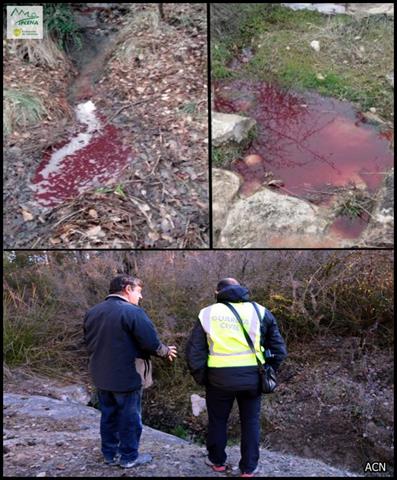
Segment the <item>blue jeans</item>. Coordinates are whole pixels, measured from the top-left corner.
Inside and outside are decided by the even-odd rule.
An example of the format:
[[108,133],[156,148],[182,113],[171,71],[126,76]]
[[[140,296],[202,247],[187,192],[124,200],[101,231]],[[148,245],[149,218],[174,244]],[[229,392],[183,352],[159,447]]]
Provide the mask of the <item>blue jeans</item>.
[[116,454],[120,454],[121,461],[126,462],[134,461],[138,456],[139,443],[142,431],[141,407],[142,389],[129,392],[115,392],[103,390],[98,390],[98,396],[101,413],[100,431],[102,444],[102,452],[106,460],[112,460]]
[[211,462],[217,465],[223,465],[226,460],[226,454],[225,450],[227,442],[227,423],[235,398],[237,401],[239,410],[241,427],[241,459],[239,463],[240,470],[245,473],[250,473],[254,471],[257,466],[259,460],[260,416],[261,394],[258,394],[246,391],[233,392],[225,391],[207,384],[206,389],[206,401],[209,422],[208,427],[207,444],[208,456]]

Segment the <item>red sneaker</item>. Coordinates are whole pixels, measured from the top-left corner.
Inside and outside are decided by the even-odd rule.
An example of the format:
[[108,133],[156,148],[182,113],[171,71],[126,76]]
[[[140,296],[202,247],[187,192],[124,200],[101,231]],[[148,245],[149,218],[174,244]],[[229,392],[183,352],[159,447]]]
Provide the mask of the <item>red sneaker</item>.
[[208,457],[206,457],[205,462],[205,463],[213,469],[213,471],[221,473],[226,471],[226,466],[224,465],[217,465],[210,461]]

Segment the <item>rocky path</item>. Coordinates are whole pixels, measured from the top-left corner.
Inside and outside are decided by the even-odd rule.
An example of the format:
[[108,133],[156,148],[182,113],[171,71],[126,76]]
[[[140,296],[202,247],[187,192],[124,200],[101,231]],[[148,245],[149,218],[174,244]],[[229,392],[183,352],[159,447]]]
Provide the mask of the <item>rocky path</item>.
[[[191,477],[224,476],[220,474],[214,474],[204,463],[206,449],[173,436],[145,426],[141,442],[141,453],[149,453],[154,457],[151,464],[128,470],[121,470],[119,466],[108,467],[102,461],[99,439],[99,424],[100,414],[96,409],[74,402],[59,400],[37,395],[26,395],[5,393],[3,406],[4,424],[3,436],[4,459],[3,476],[22,476],[105,477],[132,476],[153,477]],[[304,477],[319,476],[356,476],[350,472],[334,468],[318,461],[261,449],[261,455],[258,476],[300,476]],[[239,446],[228,447],[228,462],[230,466],[227,476],[238,476]]]

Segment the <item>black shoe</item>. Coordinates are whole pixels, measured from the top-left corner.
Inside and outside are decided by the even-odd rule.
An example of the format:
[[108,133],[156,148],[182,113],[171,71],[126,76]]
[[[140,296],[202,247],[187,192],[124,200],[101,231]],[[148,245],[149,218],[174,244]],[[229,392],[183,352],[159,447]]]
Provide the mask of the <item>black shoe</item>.
[[109,459],[110,458],[105,458],[104,461],[105,464],[111,466],[115,466],[119,464],[120,460],[120,454],[116,454],[113,458]]

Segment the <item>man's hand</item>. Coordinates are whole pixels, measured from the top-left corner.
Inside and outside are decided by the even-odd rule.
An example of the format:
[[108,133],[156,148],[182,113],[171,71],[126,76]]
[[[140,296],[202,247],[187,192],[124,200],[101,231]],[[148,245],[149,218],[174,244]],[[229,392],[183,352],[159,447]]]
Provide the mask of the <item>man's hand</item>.
[[169,350],[167,357],[168,360],[172,362],[173,358],[176,358],[177,354],[177,351],[175,346],[168,346]]

